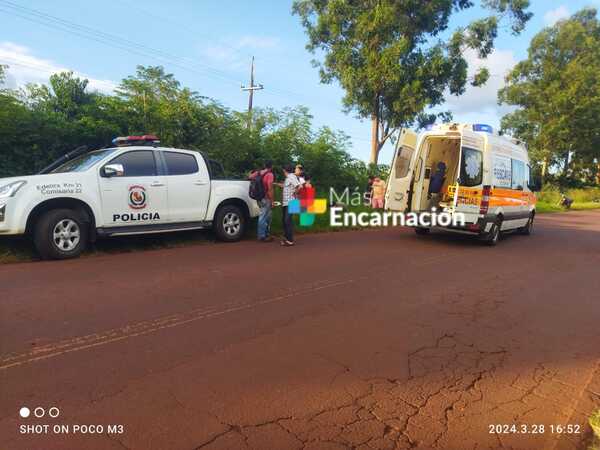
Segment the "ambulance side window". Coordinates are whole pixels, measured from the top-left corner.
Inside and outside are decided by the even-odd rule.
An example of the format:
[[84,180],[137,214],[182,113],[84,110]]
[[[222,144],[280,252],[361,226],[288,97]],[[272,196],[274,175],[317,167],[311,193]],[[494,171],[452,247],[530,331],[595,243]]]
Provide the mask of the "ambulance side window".
[[512,170],[512,181],[511,185],[512,189],[523,190],[525,185],[527,185],[527,177],[525,163],[521,161],[513,159],[511,160]]
[[395,176],[397,179],[406,177],[408,173],[411,159],[415,149],[405,146],[404,146],[398,150],[398,154],[396,159],[395,170]]

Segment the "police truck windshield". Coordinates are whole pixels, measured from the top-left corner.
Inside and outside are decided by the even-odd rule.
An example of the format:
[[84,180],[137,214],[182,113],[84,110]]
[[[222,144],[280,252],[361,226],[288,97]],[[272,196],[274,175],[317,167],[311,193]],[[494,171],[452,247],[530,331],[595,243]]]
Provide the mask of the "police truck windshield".
[[51,173],[81,172],[93,166],[97,162],[101,160],[109,154],[115,151],[114,147],[113,149],[107,149],[99,150],[87,153],[66,162],[66,163],[51,171]]

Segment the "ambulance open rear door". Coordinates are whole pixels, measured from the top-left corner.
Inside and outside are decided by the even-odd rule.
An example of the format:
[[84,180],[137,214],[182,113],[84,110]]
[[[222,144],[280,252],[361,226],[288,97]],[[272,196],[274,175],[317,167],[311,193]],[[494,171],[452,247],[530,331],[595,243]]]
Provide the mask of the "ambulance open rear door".
[[412,196],[410,191],[412,187],[414,165],[417,140],[417,134],[409,129],[406,128],[401,130],[397,143],[391,169],[386,192],[386,197],[385,210],[404,211],[409,207],[409,201]]

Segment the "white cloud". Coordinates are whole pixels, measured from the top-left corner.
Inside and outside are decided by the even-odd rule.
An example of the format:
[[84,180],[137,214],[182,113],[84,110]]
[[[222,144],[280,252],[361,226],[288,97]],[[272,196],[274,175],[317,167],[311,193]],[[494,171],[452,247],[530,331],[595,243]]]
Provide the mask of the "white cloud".
[[471,78],[481,66],[489,69],[490,77],[485,85],[478,87],[468,85],[464,94],[460,96],[446,95],[446,102],[440,109],[452,111],[455,121],[470,122],[482,122],[483,118],[492,125],[497,126],[502,116],[513,110],[510,106],[497,104],[497,91],[504,86],[504,78],[517,62],[512,50],[495,50],[485,59],[480,59],[475,50],[467,50],[464,55],[468,63],[468,77]]
[[279,39],[273,37],[251,36],[245,36],[238,40],[237,45],[239,48],[258,49],[268,49],[277,47],[279,44]]
[[33,54],[29,48],[10,42],[0,42],[0,64],[6,65],[10,66],[6,73],[6,87],[14,89],[23,86],[28,83],[47,83],[50,76],[55,73],[72,70],[77,77],[89,79],[88,90],[95,90],[106,93],[110,93],[118,86],[112,81],[93,78],[75,70],[59,65],[50,60],[37,57]]
[[222,68],[233,70],[245,69],[249,66],[249,61],[251,54],[259,57],[267,51],[276,49],[280,42],[278,38],[263,36],[247,35],[235,40],[228,40],[214,45],[202,47],[200,51],[203,56],[217,64]]
[[565,5],[561,5],[555,9],[547,11],[543,16],[544,22],[547,26],[551,26],[560,20],[564,19],[570,16],[570,13],[568,9]]

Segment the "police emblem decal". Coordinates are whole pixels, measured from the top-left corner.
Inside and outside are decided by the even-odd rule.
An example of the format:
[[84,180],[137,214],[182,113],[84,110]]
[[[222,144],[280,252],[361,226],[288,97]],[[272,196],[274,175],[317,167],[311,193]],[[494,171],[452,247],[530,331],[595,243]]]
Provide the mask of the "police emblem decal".
[[128,192],[128,199],[129,207],[136,210],[140,209],[144,209],[147,205],[147,196],[145,188],[143,186],[135,185],[129,187]]

